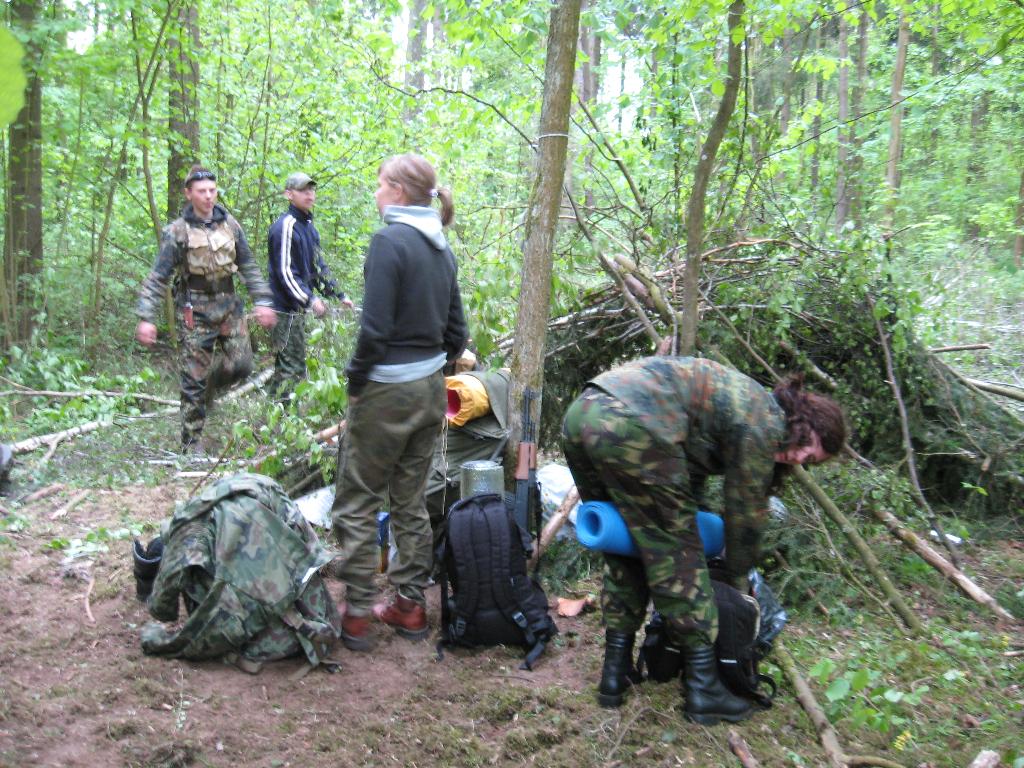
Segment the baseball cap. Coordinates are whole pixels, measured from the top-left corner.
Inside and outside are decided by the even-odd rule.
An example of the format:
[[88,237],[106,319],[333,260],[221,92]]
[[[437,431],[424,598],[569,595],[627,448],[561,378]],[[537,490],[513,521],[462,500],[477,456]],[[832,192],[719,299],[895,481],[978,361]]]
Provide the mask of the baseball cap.
[[296,172],[287,177],[285,188],[287,190],[295,190],[299,191],[304,190],[311,186],[316,187],[316,181],[307,174],[302,172]]

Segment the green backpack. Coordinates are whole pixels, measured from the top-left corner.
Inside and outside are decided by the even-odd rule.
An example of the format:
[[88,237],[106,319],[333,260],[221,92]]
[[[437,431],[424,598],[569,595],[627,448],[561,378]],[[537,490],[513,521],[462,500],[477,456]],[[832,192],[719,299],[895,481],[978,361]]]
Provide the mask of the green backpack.
[[164,550],[148,604],[151,614],[162,622],[176,622],[182,597],[189,615],[176,630],[152,622],[142,629],[142,649],[147,654],[198,660],[225,657],[246,671],[258,672],[262,662],[303,654],[313,666],[321,662],[340,632],[340,616],[319,572],[334,556],[322,546],[312,528],[278,483],[259,474],[241,473],[214,482],[195,497],[178,506],[163,537]]

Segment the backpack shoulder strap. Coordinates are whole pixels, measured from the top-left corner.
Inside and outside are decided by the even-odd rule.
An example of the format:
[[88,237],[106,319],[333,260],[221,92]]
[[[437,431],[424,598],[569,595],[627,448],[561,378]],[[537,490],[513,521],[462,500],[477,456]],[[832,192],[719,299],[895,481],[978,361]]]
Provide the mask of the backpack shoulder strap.
[[452,641],[457,642],[465,633],[468,620],[475,614],[479,600],[479,569],[474,544],[474,530],[479,527],[481,514],[479,506],[475,501],[476,497],[458,502],[451,510],[448,523],[448,538],[456,570],[455,577],[457,588],[455,592],[455,617],[446,628]]

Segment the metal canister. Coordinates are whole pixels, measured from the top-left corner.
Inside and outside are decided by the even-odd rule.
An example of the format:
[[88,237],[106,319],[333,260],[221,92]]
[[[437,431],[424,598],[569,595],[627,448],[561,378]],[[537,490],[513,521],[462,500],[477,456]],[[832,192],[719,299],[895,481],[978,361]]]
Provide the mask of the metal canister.
[[480,493],[504,493],[504,476],[502,467],[499,463],[489,460],[474,460],[463,463],[460,468],[460,498],[465,499]]

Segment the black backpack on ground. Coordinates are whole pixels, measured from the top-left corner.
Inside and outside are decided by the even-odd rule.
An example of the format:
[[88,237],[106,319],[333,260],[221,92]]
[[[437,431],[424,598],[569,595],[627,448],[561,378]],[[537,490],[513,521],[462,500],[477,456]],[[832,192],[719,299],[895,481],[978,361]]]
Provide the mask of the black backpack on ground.
[[530,669],[549,641],[559,631],[549,615],[546,594],[527,572],[527,560],[531,551],[529,536],[515,522],[512,512],[501,494],[477,494],[453,504],[446,517],[437,555],[441,568],[442,645],[457,645],[469,647],[495,645],[519,645],[528,651],[521,668]]
[[[718,633],[715,645],[719,677],[732,693],[751,699],[764,708],[770,707],[776,692],[776,684],[772,678],[759,672],[758,665],[772,647],[760,637],[760,607],[756,599],[715,578],[716,573],[712,570],[712,585],[718,613]],[[682,672],[682,652],[667,643],[663,618],[655,611],[645,629],[645,637],[638,656],[637,665],[641,675],[656,682],[667,682],[678,678]]]

